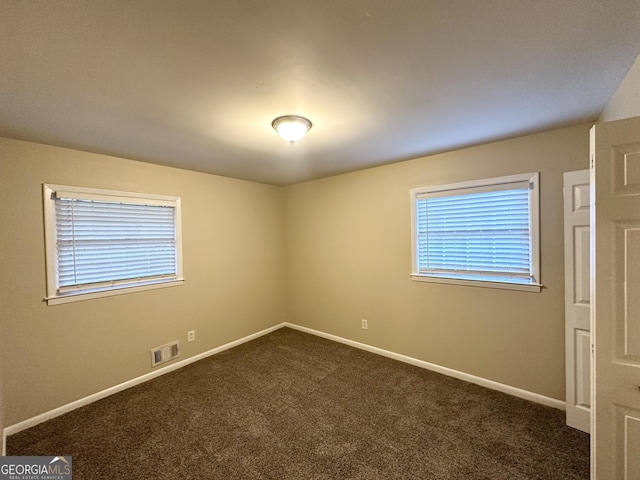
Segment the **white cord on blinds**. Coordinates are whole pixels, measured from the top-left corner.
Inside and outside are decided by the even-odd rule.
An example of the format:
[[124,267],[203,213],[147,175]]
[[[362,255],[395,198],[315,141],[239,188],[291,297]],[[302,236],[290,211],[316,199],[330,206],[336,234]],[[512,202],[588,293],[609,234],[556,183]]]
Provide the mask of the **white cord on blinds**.
[[106,285],[124,285],[145,283],[177,278],[175,207],[171,205],[115,202],[90,199],[60,197],[61,191],[54,198],[55,206],[56,245],[58,288],[59,293],[102,287]]
[[531,257],[531,227],[529,182],[499,186],[497,192],[484,188],[421,194],[416,198],[417,260],[418,274],[481,279],[506,280],[525,283],[534,282]]

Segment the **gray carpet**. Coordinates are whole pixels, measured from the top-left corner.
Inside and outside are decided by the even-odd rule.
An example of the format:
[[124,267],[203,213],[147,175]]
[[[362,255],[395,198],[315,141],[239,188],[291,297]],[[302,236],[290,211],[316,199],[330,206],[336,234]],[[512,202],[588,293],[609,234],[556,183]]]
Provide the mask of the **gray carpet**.
[[565,413],[291,329],[285,328],[54,419],[8,438],[8,455],[72,455],[74,480],[125,479],[421,479],[509,479],[549,479],[568,480],[589,478],[589,436],[564,425]]

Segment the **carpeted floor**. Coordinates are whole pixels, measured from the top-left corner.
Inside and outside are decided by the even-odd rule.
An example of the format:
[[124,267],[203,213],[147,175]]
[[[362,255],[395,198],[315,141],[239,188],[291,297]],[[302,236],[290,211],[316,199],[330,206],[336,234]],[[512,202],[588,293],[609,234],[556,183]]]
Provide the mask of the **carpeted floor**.
[[403,479],[490,480],[547,479],[568,480],[589,478],[589,436],[564,425],[564,412],[503,394],[304,333],[285,328],[54,419],[8,438],[8,455],[72,455],[74,480],[127,479],[296,479]]

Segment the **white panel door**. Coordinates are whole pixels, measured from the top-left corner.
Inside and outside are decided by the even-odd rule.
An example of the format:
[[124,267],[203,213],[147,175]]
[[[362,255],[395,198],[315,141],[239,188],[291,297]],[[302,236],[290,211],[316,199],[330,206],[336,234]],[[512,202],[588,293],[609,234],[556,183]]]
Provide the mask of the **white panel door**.
[[636,118],[598,124],[591,129],[592,175],[591,179],[592,249],[592,334],[595,348],[592,407],[594,413],[592,425],[592,478],[598,480],[640,480],[640,116]]
[[591,373],[590,292],[590,170],[564,173],[564,222],[565,278],[565,334],[566,376],[566,419],[567,425],[586,432],[590,432],[591,413]]

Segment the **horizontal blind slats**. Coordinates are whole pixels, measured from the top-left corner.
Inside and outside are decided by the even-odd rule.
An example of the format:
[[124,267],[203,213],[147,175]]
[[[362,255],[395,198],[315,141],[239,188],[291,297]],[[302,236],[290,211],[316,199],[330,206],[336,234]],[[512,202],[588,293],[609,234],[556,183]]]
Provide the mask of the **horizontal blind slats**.
[[486,275],[527,277],[531,275],[531,260],[529,204],[529,191],[526,187],[515,189],[466,194],[458,192],[432,197],[421,197],[416,200],[417,258],[419,272],[427,274],[440,273],[481,276]]
[[122,282],[176,277],[177,272],[175,218],[175,207],[165,205],[131,204],[96,200],[55,198],[56,216],[58,283],[60,289],[85,286],[91,288],[98,284]]

